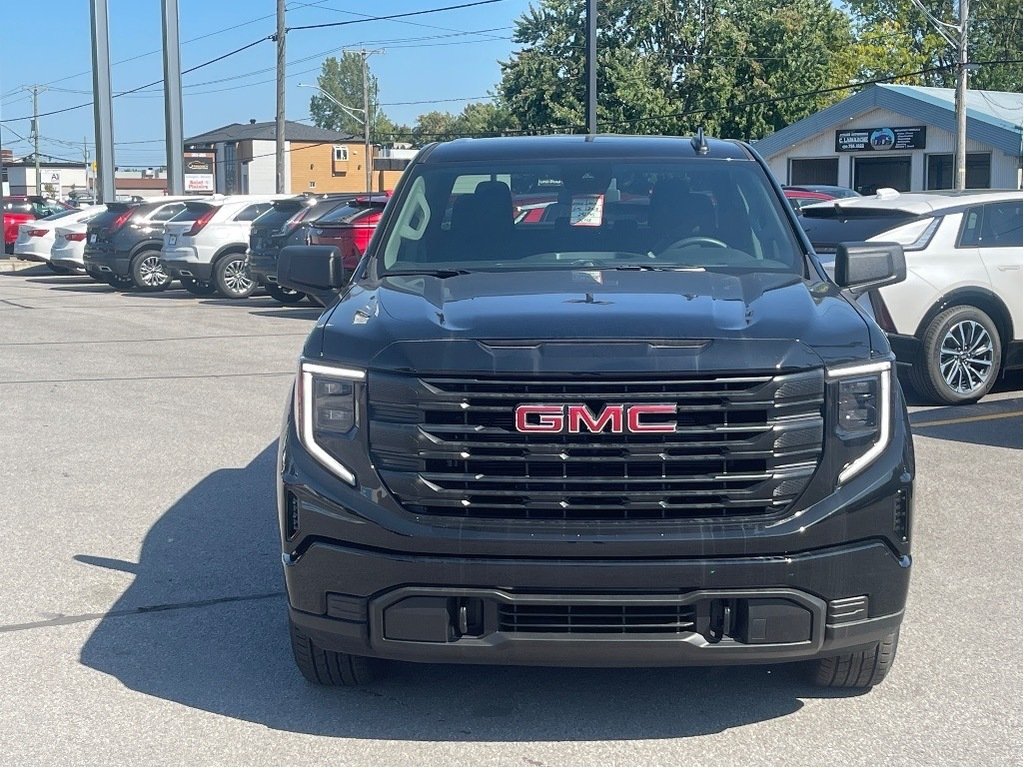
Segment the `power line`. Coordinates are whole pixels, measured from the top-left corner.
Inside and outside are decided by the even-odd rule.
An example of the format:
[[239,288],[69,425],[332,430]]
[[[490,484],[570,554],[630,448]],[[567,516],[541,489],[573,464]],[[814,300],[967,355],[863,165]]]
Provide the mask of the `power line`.
[[[396,19],[397,22],[402,24],[451,32],[462,32],[453,28],[441,26],[414,21],[410,21],[406,19]],[[320,10],[325,10],[368,19],[372,18],[370,15],[348,10],[338,9],[330,7],[321,7]],[[506,27],[507,30],[513,27]]]
[[[276,14],[270,14],[240,22],[224,28],[182,41],[183,45],[235,30],[273,17]],[[116,65],[127,63],[142,58],[161,53],[161,48],[151,51],[135,55],[112,63]],[[62,77],[42,84],[51,85],[91,74],[91,69],[86,71]],[[327,0],[318,0],[318,2],[308,3],[295,3],[293,9],[318,6],[322,2],[327,2]],[[4,94],[0,94],[0,98],[15,93],[19,89],[15,89]]]
[[[272,38],[272,36],[266,36],[227,53],[182,71],[182,75],[195,71],[242,52]],[[90,101],[74,106],[42,113],[35,117],[42,117],[60,114],[91,106],[94,101]],[[120,97],[146,89],[163,82],[163,78],[113,95],[114,98]],[[32,119],[32,115],[18,118],[11,118],[0,121],[5,124],[22,120]]]
[[390,20],[460,9],[493,4],[505,0],[476,0],[472,2],[449,6],[387,15],[362,18],[343,21],[291,27],[286,28],[286,32],[308,29],[317,29],[351,25],[375,21]]

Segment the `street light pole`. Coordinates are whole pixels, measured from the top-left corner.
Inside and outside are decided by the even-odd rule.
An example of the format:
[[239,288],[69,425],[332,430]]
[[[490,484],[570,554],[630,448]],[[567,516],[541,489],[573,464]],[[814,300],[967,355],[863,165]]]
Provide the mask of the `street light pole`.
[[[366,177],[366,192],[372,192],[372,186],[370,158],[370,126],[369,109],[368,78],[366,74],[366,56],[363,56],[364,76],[363,80],[364,102],[364,109],[346,106],[325,89],[315,85],[299,83],[298,87],[312,88],[319,91],[321,95],[343,110],[352,119],[362,123],[364,131],[364,142]],[[378,51],[364,52],[372,55]],[[362,113],[362,117],[357,113]]]

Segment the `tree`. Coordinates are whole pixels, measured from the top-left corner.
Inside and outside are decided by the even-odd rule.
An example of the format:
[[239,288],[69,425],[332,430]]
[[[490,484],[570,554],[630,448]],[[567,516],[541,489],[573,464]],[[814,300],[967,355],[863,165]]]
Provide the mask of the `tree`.
[[[784,0],[769,4],[756,0],[602,0],[598,13],[598,124],[603,131],[684,134],[702,126],[712,135],[757,139],[844,97],[845,93],[798,96],[794,95],[848,82],[853,65],[833,52],[844,50],[853,40],[851,20],[827,0]],[[541,0],[517,21],[513,39],[523,47],[503,64],[499,91],[503,105],[524,128],[538,131],[583,130],[585,34],[583,4],[577,0]]]
[[[362,111],[363,107],[363,56],[357,52],[343,51],[341,58],[329,57],[324,60],[317,85],[354,112],[354,116],[348,113],[328,98],[319,94],[310,99],[310,114],[316,126],[359,136],[363,135]],[[388,136],[396,131],[396,126],[379,107],[377,78],[368,71],[368,84],[370,111],[371,139]]]
[[[911,0],[848,0],[861,44],[874,48],[873,57],[864,56],[865,66],[861,74],[865,77],[877,77],[929,68],[945,67],[939,71],[911,78],[912,83],[953,88],[956,82],[956,51],[937,31]],[[1012,63],[997,65],[983,65],[969,77],[971,88],[1020,92],[1022,85],[1021,68],[1018,62],[1021,57],[1022,11],[1020,0],[971,0],[968,49],[971,62],[1008,60]],[[933,16],[949,24],[958,24],[957,6],[947,0],[922,0]]]
[[474,102],[466,105],[461,113],[457,115],[449,112],[433,111],[420,115],[412,132],[413,142],[419,146],[435,141],[446,141],[463,136],[497,136],[516,129],[516,124],[508,110],[498,104],[482,102]]

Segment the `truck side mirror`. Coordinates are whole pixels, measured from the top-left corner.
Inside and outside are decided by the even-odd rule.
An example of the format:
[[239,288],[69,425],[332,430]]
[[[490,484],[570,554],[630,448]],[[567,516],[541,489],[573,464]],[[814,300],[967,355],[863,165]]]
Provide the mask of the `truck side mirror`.
[[348,283],[350,273],[345,269],[339,248],[332,246],[288,246],[280,250],[278,257],[277,282],[284,287],[307,294],[326,306],[333,300],[333,296]]
[[859,294],[871,289],[901,282],[906,278],[906,263],[902,245],[893,243],[847,242],[838,244],[835,259],[835,282],[842,288],[848,289],[851,293]]

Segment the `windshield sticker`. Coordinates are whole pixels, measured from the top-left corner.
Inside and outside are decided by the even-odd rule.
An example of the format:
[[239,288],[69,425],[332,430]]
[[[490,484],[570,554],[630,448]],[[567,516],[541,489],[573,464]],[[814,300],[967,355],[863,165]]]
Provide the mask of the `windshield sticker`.
[[603,220],[604,194],[596,194],[594,195],[573,195],[570,219],[570,226],[582,226],[597,227],[601,226]]

